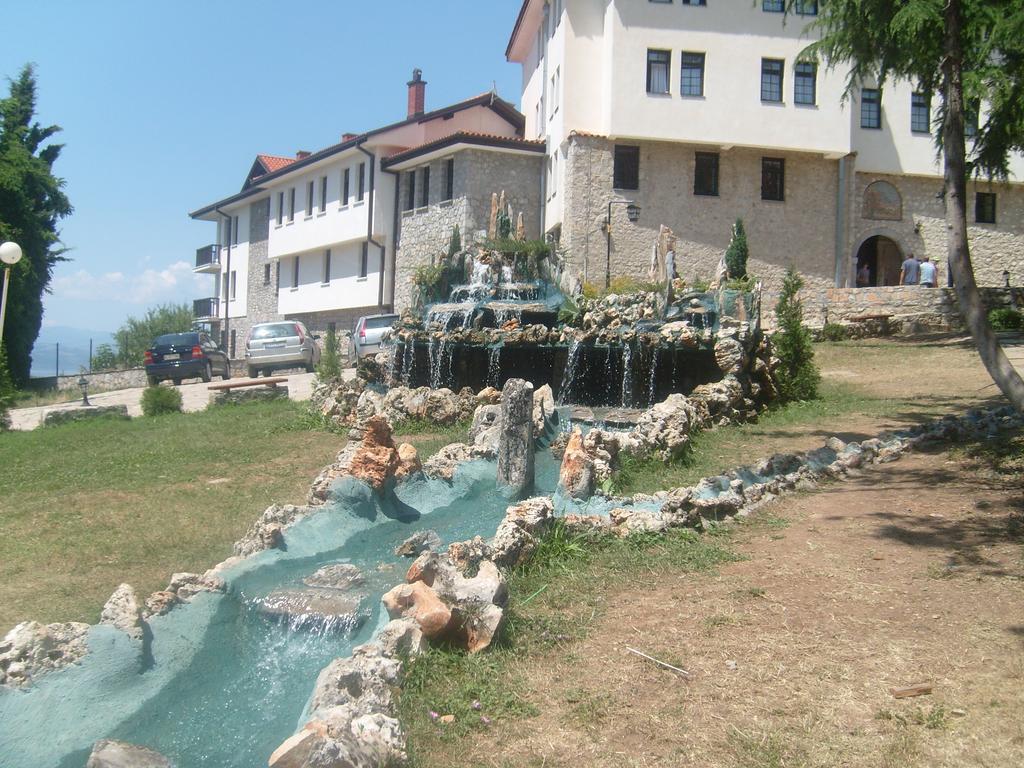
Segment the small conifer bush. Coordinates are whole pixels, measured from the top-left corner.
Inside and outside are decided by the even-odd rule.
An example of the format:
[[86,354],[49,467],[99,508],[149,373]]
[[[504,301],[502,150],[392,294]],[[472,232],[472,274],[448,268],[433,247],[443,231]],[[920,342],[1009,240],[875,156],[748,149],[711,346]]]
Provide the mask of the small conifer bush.
[[170,413],[180,413],[182,409],[182,396],[180,391],[175,388],[156,386],[150,386],[144,390],[141,401],[142,412],[146,416],[155,416]]
[[727,277],[731,280],[738,280],[747,276],[747,263],[749,254],[747,240],[742,219],[738,218],[734,224],[731,241],[725,254]]
[[810,331],[804,326],[802,304],[798,294],[804,283],[794,267],[790,267],[785,276],[781,295],[776,309],[777,331],[772,340],[775,353],[781,363],[775,372],[779,398],[782,402],[813,400],[817,397],[820,375],[813,359],[814,355]]
[[341,374],[340,353],[340,346],[337,332],[333,327],[329,327],[324,340],[324,348],[317,369],[317,375],[321,381],[340,378]]

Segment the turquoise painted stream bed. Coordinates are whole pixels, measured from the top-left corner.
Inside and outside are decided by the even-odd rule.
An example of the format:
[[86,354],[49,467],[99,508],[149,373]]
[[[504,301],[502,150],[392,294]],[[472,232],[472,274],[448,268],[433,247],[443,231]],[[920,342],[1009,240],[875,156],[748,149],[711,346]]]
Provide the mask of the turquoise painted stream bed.
[[[334,658],[348,654],[353,646],[368,641],[387,618],[380,607],[379,596],[402,580],[408,563],[391,550],[416,530],[433,529],[447,543],[494,532],[510,501],[495,489],[495,463],[480,461],[460,466],[452,485],[437,480],[418,480],[399,487],[397,504],[382,509],[365,487],[345,480],[337,489],[333,504],[288,528],[285,551],[267,551],[247,559],[226,573],[227,594],[202,594],[164,616],[152,617],[148,652],[111,627],[95,626],[89,634],[90,653],[77,665],[42,677],[28,690],[0,689],[0,765],[4,768],[82,768],[96,739],[114,738],[151,747],[171,758],[179,768],[258,768],[299,725],[318,672]],[[260,599],[275,589],[301,586],[301,580],[325,564],[352,562],[366,574],[369,596],[362,606],[364,622],[355,629],[291,628],[256,611]],[[550,495],[556,486],[558,467],[546,450],[537,453],[536,492]]]

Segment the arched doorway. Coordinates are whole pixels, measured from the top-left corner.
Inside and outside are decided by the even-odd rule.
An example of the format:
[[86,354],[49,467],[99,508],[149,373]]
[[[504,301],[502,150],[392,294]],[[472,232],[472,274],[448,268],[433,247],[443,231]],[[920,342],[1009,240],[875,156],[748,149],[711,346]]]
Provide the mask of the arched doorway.
[[[865,240],[858,249],[856,263],[857,274],[861,276],[861,269],[865,264],[868,268],[868,275],[867,286],[879,286],[898,285],[903,256],[899,245],[893,240],[882,235],[875,235]],[[860,287],[864,287],[863,283],[859,278],[856,284]]]

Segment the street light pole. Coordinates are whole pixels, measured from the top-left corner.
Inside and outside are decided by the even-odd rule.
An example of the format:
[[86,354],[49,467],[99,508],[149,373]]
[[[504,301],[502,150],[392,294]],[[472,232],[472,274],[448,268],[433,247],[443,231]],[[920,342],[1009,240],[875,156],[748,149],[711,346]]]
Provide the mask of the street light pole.
[[635,223],[639,219],[640,208],[633,201],[625,200],[609,200],[607,208],[607,212],[605,224],[607,249],[606,254],[606,273],[605,290],[610,288],[611,237],[611,215],[612,205],[617,204],[622,204],[627,206],[627,215],[628,219],[631,223]]
[[2,294],[2,298],[0,298],[0,347],[3,343],[3,333],[7,302],[8,289],[11,278],[10,273],[10,267],[19,262],[23,254],[21,247],[16,243],[9,241],[0,244],[0,262],[6,265],[5,270]]

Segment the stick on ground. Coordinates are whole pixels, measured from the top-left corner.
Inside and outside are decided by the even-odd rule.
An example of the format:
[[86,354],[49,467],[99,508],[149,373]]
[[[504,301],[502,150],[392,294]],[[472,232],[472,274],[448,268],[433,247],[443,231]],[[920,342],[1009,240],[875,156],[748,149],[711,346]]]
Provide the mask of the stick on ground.
[[658,665],[666,668],[686,676],[691,675],[688,671],[674,666],[648,655],[638,650],[626,646],[626,650],[655,663]]

